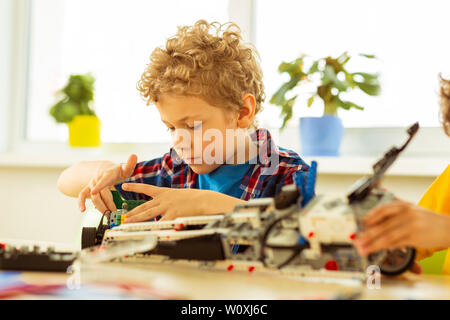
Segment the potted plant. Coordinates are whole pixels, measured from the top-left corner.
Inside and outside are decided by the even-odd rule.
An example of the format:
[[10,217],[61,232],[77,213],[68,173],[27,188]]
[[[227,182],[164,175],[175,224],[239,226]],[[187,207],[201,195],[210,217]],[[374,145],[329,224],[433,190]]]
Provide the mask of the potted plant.
[[[300,117],[300,133],[302,154],[308,156],[338,156],[344,129],[341,120],[337,115],[338,108],[348,109],[353,108],[363,110],[363,107],[353,102],[341,99],[340,93],[358,89],[371,96],[377,96],[380,92],[379,75],[365,72],[350,72],[346,70],[346,65],[351,57],[345,52],[336,58],[329,56],[312,61],[308,70],[304,68],[304,60],[310,57],[303,55],[291,62],[282,62],[278,69],[280,73],[286,73],[291,77],[271,96],[270,103],[281,107],[281,115],[283,119],[281,130],[285,127],[288,120],[292,118],[294,104],[299,94],[287,98],[287,94],[301,84],[306,83],[312,84],[314,89],[307,101],[308,108],[318,99],[322,100],[324,107],[324,113],[322,117]],[[375,59],[375,55],[359,54],[362,58]]]
[[67,123],[69,132],[69,144],[73,147],[95,147],[100,145],[100,122],[91,106],[94,98],[94,85],[95,79],[90,73],[84,74],[71,75],[65,87],[55,93],[58,101],[50,108],[49,114],[54,118],[57,123]]

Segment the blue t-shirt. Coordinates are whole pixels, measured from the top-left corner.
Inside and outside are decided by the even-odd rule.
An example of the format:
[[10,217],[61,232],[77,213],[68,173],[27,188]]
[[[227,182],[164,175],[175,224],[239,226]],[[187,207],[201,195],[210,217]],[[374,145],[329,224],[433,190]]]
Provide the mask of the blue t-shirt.
[[220,192],[236,198],[241,198],[243,191],[244,190],[240,188],[243,178],[250,169],[252,165],[249,161],[241,164],[231,165],[222,165],[211,172],[206,174],[199,174],[197,181],[197,188],[204,190],[210,190]]

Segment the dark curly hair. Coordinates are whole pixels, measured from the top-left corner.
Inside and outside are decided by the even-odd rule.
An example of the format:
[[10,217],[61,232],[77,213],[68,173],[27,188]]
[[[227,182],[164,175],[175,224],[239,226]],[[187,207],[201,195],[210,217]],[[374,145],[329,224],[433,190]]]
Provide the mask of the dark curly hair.
[[443,78],[441,74],[439,75],[440,81],[440,102],[441,112],[442,122],[445,133],[449,136],[450,136],[450,80]]

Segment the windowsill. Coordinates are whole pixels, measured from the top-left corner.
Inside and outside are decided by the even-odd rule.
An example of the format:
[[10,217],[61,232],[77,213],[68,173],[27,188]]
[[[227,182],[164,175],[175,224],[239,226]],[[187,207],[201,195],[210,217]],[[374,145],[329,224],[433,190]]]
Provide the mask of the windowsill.
[[[123,164],[132,152],[138,156],[138,161],[148,160],[159,157],[170,150],[170,143],[104,143],[100,148],[72,148],[62,143],[50,143],[25,142],[17,144],[11,152],[0,153],[0,168],[14,167],[31,168],[46,168],[63,169],[81,161],[108,160]],[[318,163],[318,171],[320,175],[366,175],[372,173],[372,165],[393,145],[399,145],[405,141],[406,136],[404,128],[346,128],[345,134],[341,148],[342,157],[303,157],[299,151],[299,155],[308,163],[315,159]],[[418,135],[387,172],[388,176],[436,177],[448,166],[450,157],[450,139],[443,134],[441,128],[422,128]],[[275,129],[270,130],[277,144],[284,147],[298,152],[301,148],[298,136],[298,128],[294,127],[281,132]]]
[[[131,152],[124,151],[110,151],[102,149],[82,149],[80,150],[70,150],[58,154],[21,152],[13,153],[0,153],[0,168],[43,168],[64,169],[78,162],[83,161],[105,159],[113,161],[118,163],[125,162]],[[322,175],[364,175],[372,173],[372,165],[379,159],[377,157],[340,156],[342,157],[303,157],[308,164],[313,160],[318,161],[318,173]],[[391,176],[412,176],[433,177],[437,176],[446,168],[449,163],[448,158],[414,157],[399,157],[393,165],[388,171],[386,175]],[[141,160],[146,160],[161,156],[163,153],[154,152],[146,152],[146,157],[138,158]]]
[[[380,157],[367,157],[345,156],[339,157],[305,157],[304,160],[308,163],[315,159],[318,163],[318,167],[317,169],[319,174],[340,175],[365,175],[373,173],[372,167]],[[431,177],[436,177],[444,171],[449,164],[449,160],[445,158],[415,157],[399,157],[386,174],[388,176],[408,176]]]
[[66,168],[81,161],[108,160],[120,163],[125,163],[131,154],[136,154],[139,161],[156,158],[161,156],[170,150],[169,144],[165,143],[141,144],[143,143],[106,143],[94,148],[73,148],[61,143],[23,143],[14,150],[7,152],[0,152],[0,167],[16,167],[39,168]]

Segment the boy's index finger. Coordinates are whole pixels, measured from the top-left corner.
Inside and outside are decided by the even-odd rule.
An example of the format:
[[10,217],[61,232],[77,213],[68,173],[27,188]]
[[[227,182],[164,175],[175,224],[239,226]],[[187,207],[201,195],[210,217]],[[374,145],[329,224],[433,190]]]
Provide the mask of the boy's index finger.
[[79,208],[83,213],[86,209],[85,204],[86,199],[89,195],[90,194],[90,190],[89,186],[87,186],[81,190],[78,196],[78,204]]
[[103,189],[107,187],[109,187],[112,182],[110,177],[107,176],[103,176],[95,185],[91,190],[92,194],[96,194],[100,192]]
[[145,194],[151,197],[154,197],[161,193],[163,188],[151,185],[140,183],[125,183],[121,185],[123,190],[132,192]]

